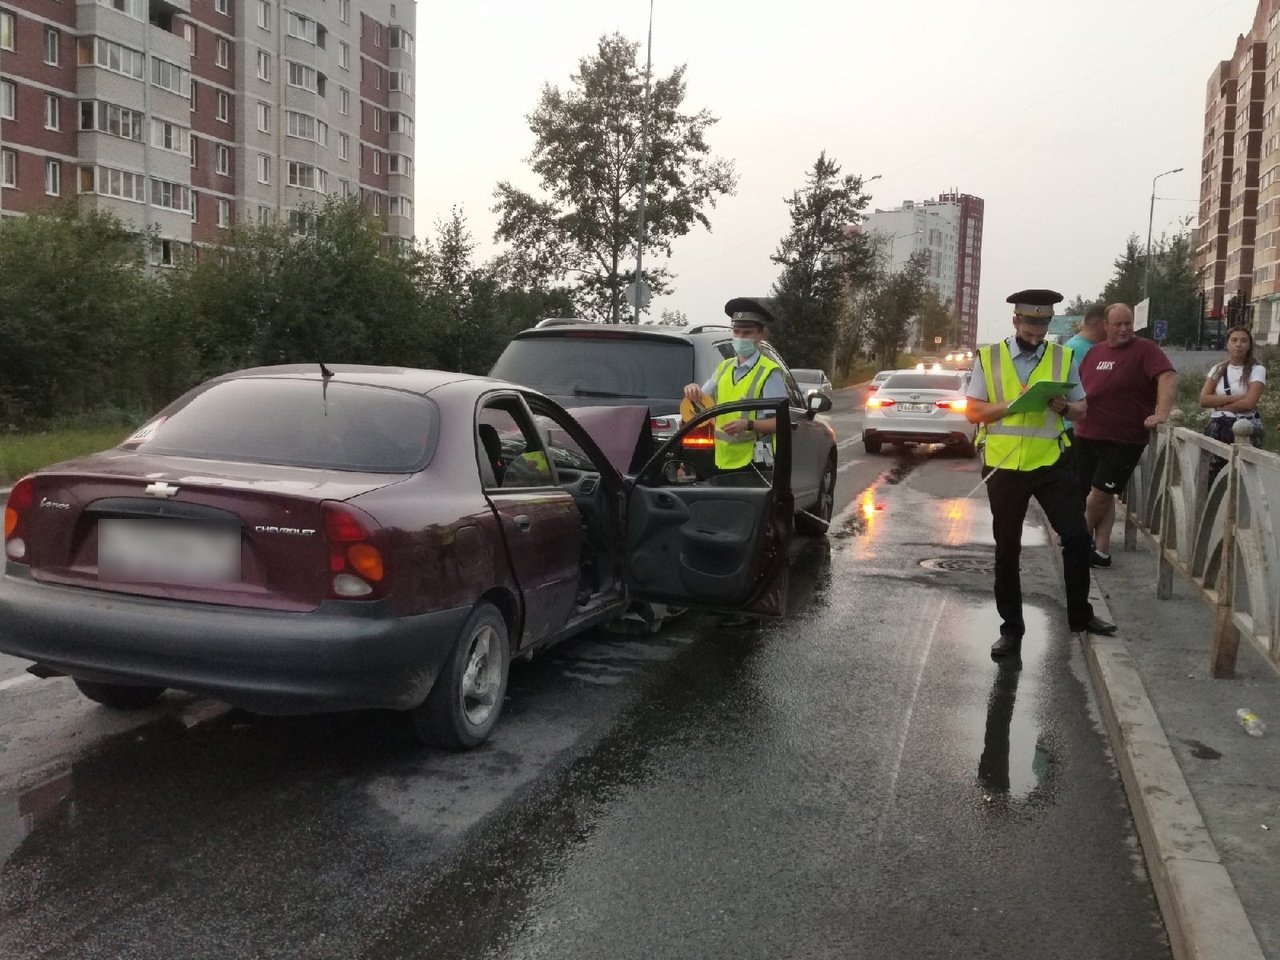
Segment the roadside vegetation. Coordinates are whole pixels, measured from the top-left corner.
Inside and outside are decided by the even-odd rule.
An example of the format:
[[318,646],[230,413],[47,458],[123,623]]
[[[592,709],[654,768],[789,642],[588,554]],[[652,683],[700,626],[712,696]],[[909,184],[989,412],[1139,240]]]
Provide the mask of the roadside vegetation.
[[[1265,427],[1263,446],[1268,451],[1280,454],[1280,350],[1273,346],[1258,347],[1256,358],[1267,367],[1267,386],[1259,405],[1259,412]],[[1211,411],[1200,407],[1198,399],[1205,380],[1205,373],[1197,372],[1179,376],[1178,391],[1175,407],[1183,413],[1182,426],[1203,433]]]

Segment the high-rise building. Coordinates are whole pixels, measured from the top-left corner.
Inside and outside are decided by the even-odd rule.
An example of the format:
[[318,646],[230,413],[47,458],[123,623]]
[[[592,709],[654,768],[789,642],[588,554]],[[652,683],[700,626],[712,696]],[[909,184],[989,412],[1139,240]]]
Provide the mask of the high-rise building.
[[904,266],[914,254],[924,255],[926,279],[942,299],[951,301],[957,317],[959,346],[973,348],[977,345],[977,315],[981,268],[981,255],[984,202],[981,198],[953,191],[939,195],[937,200],[905,201],[897,208],[886,210],[877,209],[865,219],[861,229],[882,235],[888,247],[890,271],[895,272]]
[[64,197],[78,197],[81,206],[108,209],[140,231],[156,232],[156,261],[169,263],[183,245],[218,244],[234,221],[281,218],[301,232],[307,228],[305,210],[328,194],[359,195],[369,213],[384,218],[389,244],[412,238],[415,0],[335,0],[326,3],[254,0],[0,0],[0,214],[35,212]]
[[1195,265],[1201,279],[1205,317],[1250,324],[1258,342],[1280,343],[1280,167],[1280,74],[1276,70],[1280,41],[1280,0],[1260,0],[1249,33],[1238,36],[1232,58],[1216,65],[1208,81],[1205,107],[1200,196]]

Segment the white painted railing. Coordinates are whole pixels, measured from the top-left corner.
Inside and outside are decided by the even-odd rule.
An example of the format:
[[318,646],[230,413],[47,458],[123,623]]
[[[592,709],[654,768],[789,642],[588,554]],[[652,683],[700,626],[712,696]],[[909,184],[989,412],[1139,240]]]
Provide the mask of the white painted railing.
[[[1255,645],[1274,667],[1280,668],[1280,457],[1251,446],[1244,432],[1249,426],[1238,420],[1236,442],[1229,445],[1173,424],[1162,425],[1148,446],[1126,492],[1125,548],[1133,549],[1139,529],[1149,534],[1158,555],[1157,598],[1171,597],[1173,573],[1181,573],[1216,611],[1210,670],[1215,678],[1233,675],[1241,635]],[[1210,459],[1215,456],[1228,460],[1210,486],[1207,482]]]

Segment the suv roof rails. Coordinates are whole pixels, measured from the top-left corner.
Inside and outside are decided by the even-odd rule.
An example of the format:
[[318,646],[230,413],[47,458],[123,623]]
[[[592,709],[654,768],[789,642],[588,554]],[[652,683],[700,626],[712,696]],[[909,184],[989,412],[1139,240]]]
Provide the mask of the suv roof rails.
[[726,323],[698,323],[687,326],[682,332],[686,334],[694,334],[720,330],[732,330],[731,325]]

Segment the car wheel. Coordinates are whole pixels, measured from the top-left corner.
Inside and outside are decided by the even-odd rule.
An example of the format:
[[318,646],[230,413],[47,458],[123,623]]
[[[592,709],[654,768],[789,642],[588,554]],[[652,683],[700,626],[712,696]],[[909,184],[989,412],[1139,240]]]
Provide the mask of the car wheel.
[[120,684],[74,679],[74,683],[83,695],[92,700],[109,708],[120,710],[129,710],[140,709],[154,704],[164,692],[165,687]]
[[834,493],[837,473],[834,460],[829,458],[820,481],[817,502],[808,510],[798,512],[795,516],[796,531],[804,535],[815,536],[825,535],[829,527],[834,505]]
[[485,742],[499,719],[507,684],[510,656],[507,625],[501,614],[492,604],[481,602],[473,611],[463,628],[442,670],[425,702],[411,712],[411,718],[415,731],[425,742],[455,750],[471,749]]
[[872,437],[868,437],[864,436],[864,448],[867,454],[876,455],[881,452],[882,443],[880,439]]

